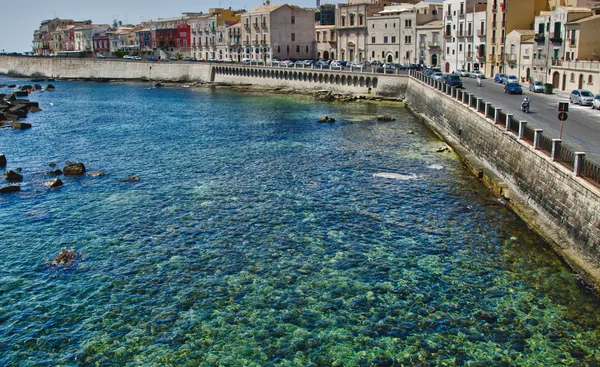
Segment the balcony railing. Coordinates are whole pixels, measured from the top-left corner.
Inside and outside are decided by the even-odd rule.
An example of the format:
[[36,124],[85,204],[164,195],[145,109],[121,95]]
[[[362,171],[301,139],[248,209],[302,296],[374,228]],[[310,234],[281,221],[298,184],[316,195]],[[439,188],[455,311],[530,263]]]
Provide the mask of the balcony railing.
[[550,41],[555,43],[559,43],[563,41],[562,40],[561,33],[559,32],[552,32],[549,37]]
[[571,39],[569,45],[572,48],[577,48],[577,43],[576,39]]
[[437,41],[429,41],[428,44],[430,48],[437,48],[441,47],[439,42]]
[[489,62],[495,62],[495,55],[493,54],[489,54]]
[[516,59],[516,55],[507,53],[505,55],[506,59],[509,64],[515,64],[517,60]]
[[477,33],[478,37],[485,37],[486,35],[486,30],[484,29],[479,29]]
[[445,13],[447,18],[452,18],[452,12],[450,11],[448,11]]
[[425,49],[426,48],[426,44],[423,42],[419,44],[419,48],[421,49]]
[[448,32],[444,33],[444,38],[451,38],[452,36],[451,32]]
[[460,30],[461,31],[457,32],[457,36],[458,38],[462,38],[466,36],[466,33],[464,31]]
[[534,36],[534,41],[540,43],[545,41],[545,34],[543,33],[536,33]]
[[467,52],[465,58],[468,61],[472,61],[473,59],[473,53],[471,52]]
[[262,29],[263,28],[267,28],[267,24],[264,22],[262,23],[261,24]]
[[459,12],[459,18],[464,18],[465,16],[465,12],[463,11],[464,12]]

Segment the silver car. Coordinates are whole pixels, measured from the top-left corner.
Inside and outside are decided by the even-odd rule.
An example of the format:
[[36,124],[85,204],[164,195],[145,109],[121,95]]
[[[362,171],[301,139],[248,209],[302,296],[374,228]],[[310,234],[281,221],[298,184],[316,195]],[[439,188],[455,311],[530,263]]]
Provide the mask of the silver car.
[[570,97],[570,101],[571,103],[575,103],[581,105],[591,106],[593,104],[594,96],[589,90],[578,89],[571,91]]
[[596,95],[592,104],[592,108],[600,110],[600,94]]
[[529,85],[529,91],[536,92],[544,92],[544,84],[540,81],[532,81]]

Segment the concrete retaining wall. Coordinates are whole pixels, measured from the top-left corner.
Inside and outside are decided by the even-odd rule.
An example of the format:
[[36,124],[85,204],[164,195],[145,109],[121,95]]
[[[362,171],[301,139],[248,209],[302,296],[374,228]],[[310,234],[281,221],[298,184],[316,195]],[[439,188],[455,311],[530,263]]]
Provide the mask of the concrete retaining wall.
[[564,259],[600,291],[600,273],[597,268],[600,261],[600,191],[589,183],[550,158],[502,127],[473,108],[466,105],[414,78],[409,78],[405,102],[408,107],[453,146],[459,150],[459,154],[470,161],[469,165],[489,182],[491,187],[508,198],[512,206],[529,224],[547,239]]

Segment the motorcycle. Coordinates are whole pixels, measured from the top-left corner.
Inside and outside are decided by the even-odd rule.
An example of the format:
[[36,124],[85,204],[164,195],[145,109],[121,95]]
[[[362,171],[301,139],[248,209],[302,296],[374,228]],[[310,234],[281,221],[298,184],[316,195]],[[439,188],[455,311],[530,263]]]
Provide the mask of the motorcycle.
[[523,101],[521,107],[522,111],[525,113],[529,113],[530,109],[530,101]]

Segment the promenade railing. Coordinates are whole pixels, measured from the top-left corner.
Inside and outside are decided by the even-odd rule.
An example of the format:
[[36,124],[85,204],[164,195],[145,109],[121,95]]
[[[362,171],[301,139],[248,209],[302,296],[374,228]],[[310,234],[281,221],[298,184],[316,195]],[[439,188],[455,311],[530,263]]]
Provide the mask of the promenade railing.
[[575,175],[580,177],[600,188],[600,165],[585,158],[585,153],[575,151],[571,148],[562,144],[561,139],[553,139],[543,134],[543,130],[530,128],[525,121],[519,120],[512,115],[502,111],[500,106],[496,107],[471,93],[462,89],[451,87],[417,70],[410,70],[409,75],[414,78],[442,92],[479,113],[489,121],[502,127],[508,132],[516,136],[519,140],[546,155],[556,162],[572,171]]

